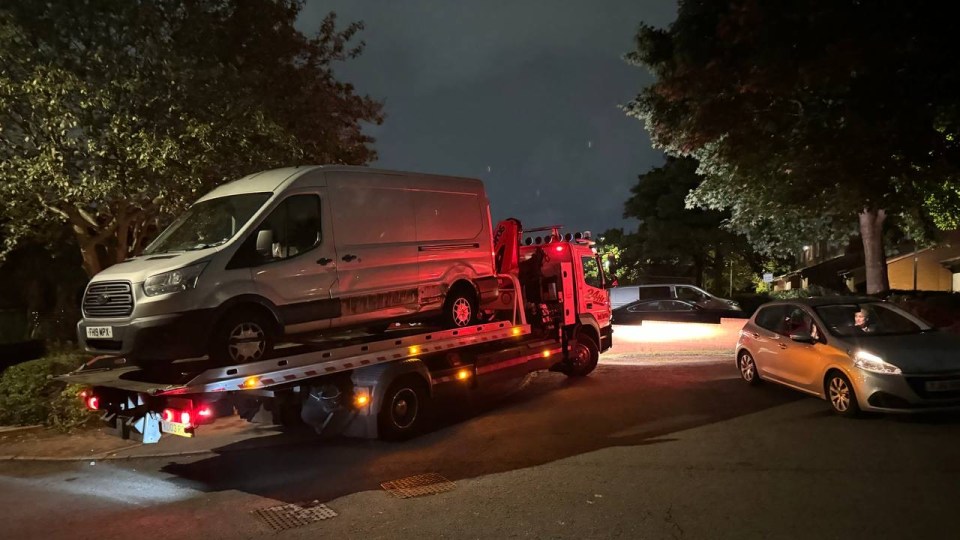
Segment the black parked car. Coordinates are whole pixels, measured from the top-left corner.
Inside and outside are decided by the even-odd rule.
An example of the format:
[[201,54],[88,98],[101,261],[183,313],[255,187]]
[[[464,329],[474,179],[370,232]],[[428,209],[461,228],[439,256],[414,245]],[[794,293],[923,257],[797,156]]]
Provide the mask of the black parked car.
[[721,318],[744,318],[744,312],[736,309],[716,309],[704,308],[687,301],[673,299],[641,300],[629,303],[613,310],[613,324],[640,324],[645,320],[684,322],[719,323]]

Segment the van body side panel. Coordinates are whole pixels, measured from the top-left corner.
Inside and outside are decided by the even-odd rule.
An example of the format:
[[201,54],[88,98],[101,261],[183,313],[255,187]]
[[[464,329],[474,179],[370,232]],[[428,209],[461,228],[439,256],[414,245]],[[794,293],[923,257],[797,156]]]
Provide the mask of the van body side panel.
[[494,265],[489,206],[482,183],[478,181],[459,179],[431,179],[425,179],[414,188],[419,259],[419,279],[424,290],[423,299],[426,304],[442,302],[442,296],[448,287],[460,279],[476,284],[481,279],[495,274]]
[[341,324],[347,324],[368,319],[370,314],[377,313],[384,317],[414,314],[419,308],[416,234],[412,195],[408,186],[410,178],[406,175],[345,171],[326,173],[330,191],[334,225],[336,231],[342,314]]

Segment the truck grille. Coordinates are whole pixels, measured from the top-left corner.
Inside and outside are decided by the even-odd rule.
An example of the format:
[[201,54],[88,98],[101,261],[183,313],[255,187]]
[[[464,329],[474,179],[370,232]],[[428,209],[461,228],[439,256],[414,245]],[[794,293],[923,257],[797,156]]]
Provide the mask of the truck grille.
[[132,312],[134,304],[131,283],[115,281],[117,282],[99,282],[90,285],[84,297],[82,307],[84,316],[91,318],[112,318],[129,316]]

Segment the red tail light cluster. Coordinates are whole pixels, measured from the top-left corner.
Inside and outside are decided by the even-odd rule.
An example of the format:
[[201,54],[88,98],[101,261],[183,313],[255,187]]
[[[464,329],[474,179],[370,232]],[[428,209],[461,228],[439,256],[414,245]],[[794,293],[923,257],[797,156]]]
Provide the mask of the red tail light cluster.
[[96,395],[91,395],[85,398],[85,402],[86,406],[89,410],[94,411],[99,410],[99,399]]
[[214,411],[210,405],[203,404],[198,406],[192,410],[184,410],[168,408],[164,409],[161,414],[162,420],[168,422],[174,422],[188,425],[197,426],[204,423],[211,423],[214,419]]

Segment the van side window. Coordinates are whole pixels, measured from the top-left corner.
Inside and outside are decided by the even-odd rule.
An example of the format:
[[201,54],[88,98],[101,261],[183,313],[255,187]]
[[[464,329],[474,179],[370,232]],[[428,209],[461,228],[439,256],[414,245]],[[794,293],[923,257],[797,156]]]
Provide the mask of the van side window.
[[667,299],[671,298],[670,290],[669,286],[658,286],[654,287],[639,287],[639,299]]
[[[311,250],[319,244],[322,238],[320,209],[322,200],[316,195],[293,195],[283,201],[251,232],[226,268],[234,268],[254,266],[268,262],[287,259]],[[270,256],[264,257],[256,252],[256,240],[259,231],[270,230],[274,233]]]

